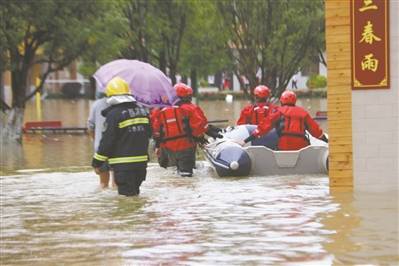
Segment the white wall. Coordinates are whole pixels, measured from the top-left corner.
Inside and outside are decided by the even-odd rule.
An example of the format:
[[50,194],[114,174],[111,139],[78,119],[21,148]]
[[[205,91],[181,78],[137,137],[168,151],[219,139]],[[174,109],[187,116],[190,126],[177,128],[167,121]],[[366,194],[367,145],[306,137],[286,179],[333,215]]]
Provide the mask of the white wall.
[[[319,75],[321,75],[327,77],[327,67],[323,64],[320,61],[319,66]],[[327,61],[327,53],[325,52],[323,52],[324,59]]]
[[353,150],[354,178],[354,184],[355,190],[362,191],[381,191],[398,190],[399,170],[399,138],[398,134],[399,128],[399,29],[399,1],[390,0],[390,69],[391,85],[390,89],[352,90],[352,116]]
[[[299,90],[304,89],[308,89],[306,84],[309,78],[309,76],[303,76],[301,70],[294,75],[297,75],[297,87]],[[296,89],[293,89],[292,86],[292,80],[293,76],[292,76],[287,86],[287,89],[296,91]]]

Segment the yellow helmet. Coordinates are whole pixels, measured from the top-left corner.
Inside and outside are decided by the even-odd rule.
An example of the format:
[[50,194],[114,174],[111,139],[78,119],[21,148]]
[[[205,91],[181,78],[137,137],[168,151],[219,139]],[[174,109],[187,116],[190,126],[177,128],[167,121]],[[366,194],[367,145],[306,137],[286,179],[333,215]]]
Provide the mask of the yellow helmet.
[[118,95],[130,94],[129,87],[128,83],[126,81],[119,77],[114,77],[107,85],[106,90],[105,92],[107,97]]

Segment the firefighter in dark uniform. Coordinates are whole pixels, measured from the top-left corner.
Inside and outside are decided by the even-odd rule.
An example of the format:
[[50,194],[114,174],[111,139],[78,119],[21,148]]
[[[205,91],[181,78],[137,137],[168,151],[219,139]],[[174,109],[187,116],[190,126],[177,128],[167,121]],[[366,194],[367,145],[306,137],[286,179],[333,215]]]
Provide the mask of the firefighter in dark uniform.
[[301,107],[295,105],[296,103],[296,94],[291,91],[286,91],[281,94],[280,101],[282,106],[271,112],[267,118],[262,121],[254,131],[251,136],[244,140],[244,143],[251,141],[257,137],[268,133],[272,128],[276,128],[279,138],[278,146],[279,150],[299,150],[309,145],[310,143],[305,131],[307,131],[316,138],[328,142],[328,139],[319,126],[316,121],[313,120],[308,112]]
[[178,172],[182,176],[192,176],[195,165],[196,144],[204,145],[208,142],[204,137],[205,133],[213,137],[222,137],[216,127],[208,126],[208,121],[200,107],[191,102],[193,91],[187,84],[179,83],[174,86],[176,93],[180,100],[176,105],[154,110],[152,116],[153,137],[156,141],[160,165],[166,168],[171,161],[176,164]]
[[271,93],[270,89],[264,85],[259,85],[254,89],[254,93],[256,102],[255,104],[251,104],[244,107],[237,122],[237,125],[248,124],[258,125],[262,120],[266,118],[273,108],[277,108],[267,100],[270,97]]
[[121,78],[115,76],[108,84],[106,88],[106,94],[110,97],[107,101],[110,106],[101,113],[106,117],[103,132],[99,147],[92,160],[92,164],[96,172],[107,161],[114,171],[115,182],[118,187],[118,194],[128,196],[134,196],[140,193],[140,185],[145,180],[148,157],[148,146],[151,135],[151,128],[148,110],[137,103],[135,99],[130,93],[128,84]]

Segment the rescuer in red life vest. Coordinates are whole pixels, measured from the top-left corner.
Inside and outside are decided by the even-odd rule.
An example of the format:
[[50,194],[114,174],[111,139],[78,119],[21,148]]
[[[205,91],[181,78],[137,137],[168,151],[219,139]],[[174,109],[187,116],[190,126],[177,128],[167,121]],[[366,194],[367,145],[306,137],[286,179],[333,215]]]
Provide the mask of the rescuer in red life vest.
[[260,136],[268,133],[272,128],[276,128],[279,135],[279,139],[278,146],[279,150],[297,150],[305,147],[310,144],[305,132],[306,130],[313,136],[328,143],[328,139],[319,126],[311,117],[307,111],[301,107],[295,106],[296,102],[296,96],[294,92],[290,91],[286,91],[281,94],[280,101],[282,106],[275,109],[275,111],[270,113],[268,117],[261,122],[251,136],[244,140],[244,144]]
[[195,158],[196,144],[198,143],[202,145],[208,142],[204,137],[205,133],[213,137],[219,137],[218,133],[212,127],[208,127],[208,122],[201,108],[191,102],[193,92],[192,88],[183,83],[179,83],[174,86],[176,93],[180,100],[176,105],[154,110],[151,114],[153,131],[153,136],[157,144],[157,154],[159,158],[159,162],[161,166],[166,168],[168,165],[168,161],[176,164],[178,171],[181,176],[192,176],[195,165]]
[[257,125],[263,120],[267,117],[271,109],[276,108],[273,104],[267,102],[268,98],[270,97],[271,93],[270,89],[266,86],[260,85],[254,89],[254,93],[256,102],[255,104],[251,104],[245,107],[241,112],[240,117],[237,122],[237,125],[248,124],[252,124]]

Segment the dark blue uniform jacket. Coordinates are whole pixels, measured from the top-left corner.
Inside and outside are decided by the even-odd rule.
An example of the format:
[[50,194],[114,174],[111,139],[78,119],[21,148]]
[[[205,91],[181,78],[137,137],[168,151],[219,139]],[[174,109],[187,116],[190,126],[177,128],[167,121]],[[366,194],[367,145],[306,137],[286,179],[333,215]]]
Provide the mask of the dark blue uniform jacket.
[[146,167],[148,159],[148,146],[151,135],[151,129],[148,109],[139,105],[134,102],[128,102],[110,106],[101,113],[106,117],[104,129],[98,150],[93,157],[92,166],[99,167],[107,161],[115,171],[120,170],[132,170],[138,167]]

